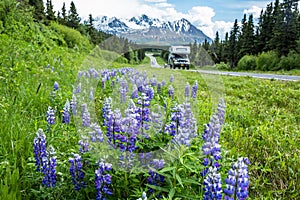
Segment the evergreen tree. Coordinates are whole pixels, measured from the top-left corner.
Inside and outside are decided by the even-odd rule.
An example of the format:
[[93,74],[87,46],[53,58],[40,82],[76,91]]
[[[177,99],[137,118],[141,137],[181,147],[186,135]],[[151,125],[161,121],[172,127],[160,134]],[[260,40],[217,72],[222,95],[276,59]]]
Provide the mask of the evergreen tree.
[[78,14],[77,11],[76,7],[73,1],[72,1],[70,5],[70,8],[68,17],[67,26],[71,27],[75,29],[78,29],[80,25],[80,19]]
[[239,28],[238,23],[236,18],[233,28],[230,33],[229,44],[229,52],[230,65],[230,69],[233,69],[236,65],[238,61],[238,55],[237,57],[238,51],[238,42]]
[[230,54],[229,51],[230,51],[229,46],[230,46],[229,41],[229,34],[227,31],[225,35],[225,39],[222,43],[222,56],[221,61],[226,62],[230,62],[229,55]]
[[45,8],[43,2],[43,0],[30,0],[28,1],[29,5],[33,6],[34,10],[33,12],[33,16],[35,20],[35,21],[40,22],[44,21],[45,19]]
[[63,6],[61,10],[61,22],[59,23],[66,25],[68,20],[67,18],[67,14],[65,5],[65,1],[63,4]]
[[50,21],[54,21],[55,19],[55,10],[54,12],[53,7],[52,0],[47,0],[46,7],[46,19]]
[[215,38],[212,52],[213,54],[213,58],[216,63],[218,63],[220,61],[221,55],[221,51],[220,40],[219,33],[217,30],[216,35],[216,37]]
[[255,44],[254,28],[253,15],[251,14],[248,19],[248,23],[246,20],[246,15],[244,15],[244,17],[242,21],[242,25],[241,32],[239,38],[239,57],[238,59],[242,58],[245,55],[249,55],[254,54],[254,42]]
[[145,50],[143,49],[138,49],[138,58],[140,62],[144,60],[145,56]]

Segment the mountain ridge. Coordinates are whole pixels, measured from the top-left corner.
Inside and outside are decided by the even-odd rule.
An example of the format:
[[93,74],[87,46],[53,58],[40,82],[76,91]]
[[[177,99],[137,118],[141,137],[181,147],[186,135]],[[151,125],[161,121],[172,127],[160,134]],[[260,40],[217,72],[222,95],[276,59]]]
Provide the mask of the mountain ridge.
[[196,41],[201,44],[204,40],[213,41],[199,29],[186,19],[183,18],[179,20],[170,21],[166,21],[155,18],[151,18],[144,14],[138,17],[132,17],[129,19],[123,19],[114,17],[110,17],[104,16],[96,18],[94,24],[95,28],[104,32],[127,38],[132,41],[138,44],[151,44],[174,45],[180,45],[192,43]]

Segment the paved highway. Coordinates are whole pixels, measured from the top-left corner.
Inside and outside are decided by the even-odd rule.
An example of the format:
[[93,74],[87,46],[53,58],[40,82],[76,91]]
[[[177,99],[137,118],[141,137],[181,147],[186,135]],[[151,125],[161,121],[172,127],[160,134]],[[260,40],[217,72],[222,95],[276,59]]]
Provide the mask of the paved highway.
[[[300,76],[279,75],[275,74],[259,74],[255,73],[239,72],[230,72],[222,71],[204,70],[188,70],[190,71],[202,73],[211,74],[225,75],[234,76],[243,76],[247,77],[248,76],[256,78],[266,79],[270,79],[286,81],[300,81]],[[150,54],[146,54],[146,56],[150,58],[150,62],[151,66],[156,68],[160,68],[163,67],[159,65],[154,57]]]

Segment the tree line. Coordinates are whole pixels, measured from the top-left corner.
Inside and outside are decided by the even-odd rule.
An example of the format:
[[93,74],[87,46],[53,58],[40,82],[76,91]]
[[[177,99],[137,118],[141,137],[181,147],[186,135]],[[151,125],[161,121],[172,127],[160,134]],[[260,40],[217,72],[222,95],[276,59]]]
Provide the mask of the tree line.
[[[210,43],[206,40],[201,44],[196,43],[190,44],[191,50],[191,59],[195,65],[201,66],[208,65],[211,61],[211,59],[220,66],[228,69],[259,70],[300,69],[300,16],[298,8],[298,0],[284,0],[281,2],[278,0],[271,2],[261,13],[256,24],[252,14],[247,17],[246,13],[240,23],[236,19],[230,32],[225,34],[225,38],[221,40],[218,31],[212,43]],[[209,57],[207,56],[206,51],[209,55]]]
[[[136,44],[124,38],[115,36],[96,29],[94,25],[95,20],[91,13],[88,19],[81,23],[81,18],[77,12],[77,8],[72,0],[68,11],[64,2],[60,11],[54,11],[53,8],[52,0],[47,0],[46,5],[44,5],[43,0],[28,0],[28,2],[22,2],[32,7],[33,11],[32,10],[34,21],[48,25],[52,22],[56,22],[60,24],[64,25],[79,31],[82,34],[88,36],[90,42],[96,45],[99,45],[102,49],[107,50],[114,51],[121,54],[126,58],[129,63],[138,63],[142,61],[145,57],[145,53],[142,49],[136,50]],[[107,40],[111,37],[112,39]]]

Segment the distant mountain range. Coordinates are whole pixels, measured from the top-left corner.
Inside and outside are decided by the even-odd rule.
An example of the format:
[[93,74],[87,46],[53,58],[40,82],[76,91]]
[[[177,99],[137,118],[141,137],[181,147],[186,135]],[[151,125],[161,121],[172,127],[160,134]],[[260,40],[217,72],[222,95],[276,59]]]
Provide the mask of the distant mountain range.
[[94,25],[96,29],[103,31],[107,33],[113,34],[127,38],[130,40],[139,44],[169,45],[180,45],[192,43],[195,41],[202,43],[206,39],[211,42],[211,39],[187,20],[183,18],[179,20],[171,22],[172,21],[163,21],[159,19],[155,18],[151,18],[146,15],[142,15],[139,17],[133,17],[129,19],[121,19],[114,17],[110,18],[106,16],[95,18]]

